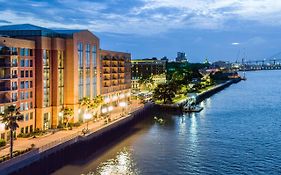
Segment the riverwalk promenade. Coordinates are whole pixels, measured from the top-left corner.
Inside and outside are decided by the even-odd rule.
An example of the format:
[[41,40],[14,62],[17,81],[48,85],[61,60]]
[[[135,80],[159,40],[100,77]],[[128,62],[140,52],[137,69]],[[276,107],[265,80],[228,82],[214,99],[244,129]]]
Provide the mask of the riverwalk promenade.
[[[14,142],[14,150],[24,150],[31,147],[31,143],[35,145],[34,148],[39,148],[39,152],[41,152],[51,148],[59,144],[63,143],[76,137],[80,135],[83,135],[82,130],[86,128],[87,123],[85,123],[78,127],[75,127],[74,126],[72,130],[61,130],[56,132],[50,133],[44,136],[35,138],[18,138]],[[88,125],[89,133],[95,132],[96,131],[117,121],[122,118],[126,117],[127,115],[123,117],[122,116],[123,110],[120,106],[114,110],[110,113],[110,118],[114,120],[106,125],[104,120],[96,121],[97,122],[89,121]],[[133,100],[131,105],[127,107],[126,112],[127,113],[131,113],[143,107],[143,104],[139,103],[139,101]],[[10,149],[9,145],[2,149],[0,151],[0,156],[6,155],[9,154]]]

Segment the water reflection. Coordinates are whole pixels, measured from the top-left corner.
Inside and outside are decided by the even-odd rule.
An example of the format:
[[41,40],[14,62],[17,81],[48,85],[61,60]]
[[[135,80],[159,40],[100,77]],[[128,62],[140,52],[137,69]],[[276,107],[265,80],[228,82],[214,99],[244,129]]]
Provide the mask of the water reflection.
[[197,119],[195,113],[191,113],[190,116],[191,123],[190,126],[190,135],[191,133],[190,137],[191,143],[194,143],[192,144],[194,147],[197,141]]
[[136,175],[140,174],[136,167],[136,165],[132,157],[132,150],[131,150],[127,148],[123,148],[123,150],[117,153],[116,157],[108,160],[102,163],[97,167],[96,172],[89,172],[87,175],[130,175]]

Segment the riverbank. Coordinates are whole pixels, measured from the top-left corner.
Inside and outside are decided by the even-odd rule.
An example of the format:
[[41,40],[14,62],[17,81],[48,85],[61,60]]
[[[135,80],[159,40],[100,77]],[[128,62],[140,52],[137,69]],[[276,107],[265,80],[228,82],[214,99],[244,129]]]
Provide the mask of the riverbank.
[[[225,82],[217,85],[213,87],[212,88],[200,93],[196,95],[196,102],[197,104],[209,97],[226,88],[233,84],[237,83],[241,81],[241,78],[234,78],[236,79],[232,79]],[[189,98],[190,97],[186,97],[186,98],[174,104],[157,104],[157,106],[167,109],[175,110],[179,110],[182,105],[184,105]]]
[[[30,174],[31,171],[35,174],[48,174],[52,171],[62,166],[69,160],[73,160],[72,158],[76,156],[80,156],[84,154],[80,150],[86,151],[95,148],[94,150],[97,150],[101,148],[106,144],[110,143],[110,141],[116,139],[112,136],[118,137],[122,132],[125,133],[126,129],[130,123],[136,122],[144,114],[149,111],[153,104],[146,104],[145,106],[138,109],[126,116],[118,119],[112,122],[95,129],[92,129],[90,133],[84,136],[80,133],[71,134],[67,140],[63,140],[57,139],[56,144],[45,145],[45,146],[39,148],[35,148],[31,151],[27,153],[4,162],[0,163],[0,174]],[[84,145],[89,145],[89,148],[81,148],[86,146]]]

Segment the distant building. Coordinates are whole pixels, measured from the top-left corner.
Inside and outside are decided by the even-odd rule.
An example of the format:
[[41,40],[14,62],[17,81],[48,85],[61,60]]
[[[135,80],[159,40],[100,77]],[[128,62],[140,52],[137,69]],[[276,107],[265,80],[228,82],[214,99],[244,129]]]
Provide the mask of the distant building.
[[176,62],[187,62],[188,61],[186,57],[186,54],[183,52],[177,52]]
[[139,86],[138,80],[143,77],[152,77],[153,80],[157,83],[165,82],[166,80],[166,75],[165,77],[166,71],[166,60],[147,59],[140,59],[138,60],[133,60],[131,61],[132,65],[132,70],[131,68],[132,74],[132,90],[139,90],[140,87]]

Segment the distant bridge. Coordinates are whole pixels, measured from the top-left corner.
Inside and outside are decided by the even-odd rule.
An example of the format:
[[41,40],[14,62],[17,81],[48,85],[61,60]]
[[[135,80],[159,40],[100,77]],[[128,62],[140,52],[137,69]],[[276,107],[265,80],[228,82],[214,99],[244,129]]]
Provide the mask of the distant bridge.
[[236,62],[237,65],[239,65],[239,70],[247,71],[256,70],[281,70],[281,52],[279,52],[268,58],[260,60],[250,60],[242,59],[242,61],[240,62]]

